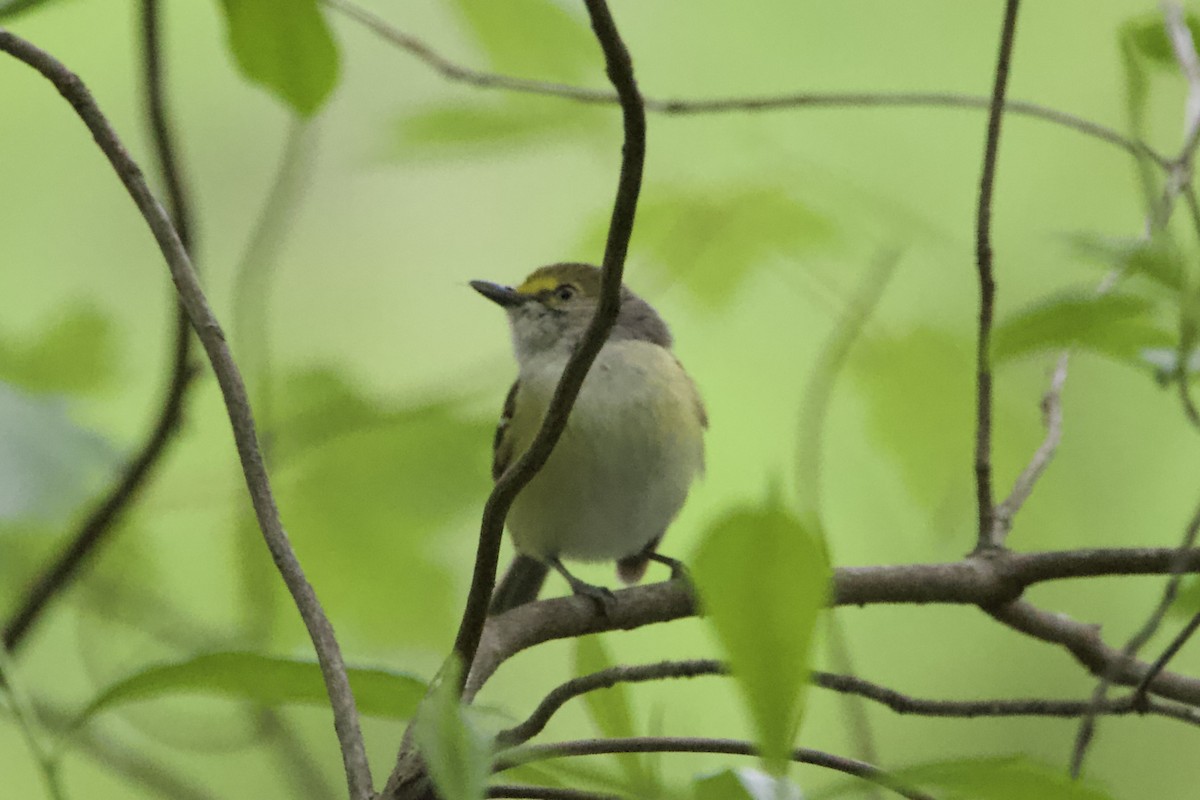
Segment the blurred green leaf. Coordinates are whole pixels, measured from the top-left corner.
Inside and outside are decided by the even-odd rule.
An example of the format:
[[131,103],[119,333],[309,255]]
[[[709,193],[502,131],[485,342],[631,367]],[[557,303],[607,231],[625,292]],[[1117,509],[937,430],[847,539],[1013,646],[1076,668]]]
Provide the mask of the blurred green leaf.
[[23,12],[47,3],[49,0],[0,0],[0,20],[5,20]]
[[311,116],[320,108],[338,83],[339,59],[337,46],[320,10],[318,0],[221,0],[227,24],[229,46],[241,71],[250,80],[263,86],[302,116]]
[[1136,296],[1111,292],[1102,296],[1088,290],[1065,293],[1040,300],[1010,315],[994,329],[991,354],[997,364],[1047,350],[1069,347],[1081,347],[1128,362],[1136,362],[1144,349],[1173,344],[1174,336],[1156,322],[1154,302]]
[[1190,575],[1182,578],[1177,594],[1169,610],[1171,615],[1180,618],[1190,618],[1200,612],[1200,576]]
[[[698,301],[710,308],[725,307],[734,301],[736,293],[751,271],[777,258],[793,259],[833,243],[836,237],[833,222],[778,187],[726,187],[707,190],[668,189],[656,191],[640,204],[631,246],[633,255],[668,281],[678,281]],[[595,220],[584,235],[586,249],[601,253],[608,223],[607,212]]]
[[591,32],[583,21],[551,0],[509,0],[499,3],[494,0],[454,0],[454,6],[470,32],[488,57],[491,68],[499,72],[532,78],[571,81],[580,77],[590,70],[599,74],[602,67],[601,53]]
[[[1155,12],[1151,12],[1132,18],[1125,23],[1124,28],[1130,43],[1138,55],[1144,58],[1148,63],[1178,71],[1178,64],[1164,24],[1163,14]],[[1184,18],[1194,41],[1200,40],[1200,19],[1195,14],[1187,13]]]
[[70,419],[63,398],[32,396],[0,380],[0,522],[49,523],[51,527],[43,529],[61,536],[60,526],[97,490],[100,480],[110,477],[117,463],[117,455],[110,443],[98,434],[79,426]]
[[[290,704],[328,706],[329,702],[320,668],[315,662],[246,652],[220,652],[197,656],[178,662],[150,666],[106,688],[87,706],[78,719],[80,724],[100,712],[125,703],[184,693],[215,695],[271,706]],[[351,667],[348,672],[360,714],[400,720],[411,718],[426,690],[426,683],[413,675],[388,670]]]
[[[618,683],[612,687],[588,692],[583,695],[583,701],[594,724],[601,734],[610,739],[636,736],[629,690],[625,684]],[[578,677],[613,667],[614,662],[599,634],[576,639],[574,653],[574,671]],[[647,767],[641,753],[618,754],[618,760],[630,783],[641,789],[638,796],[658,796],[658,788],[654,786],[653,776]]]
[[462,667],[453,655],[437,683],[418,709],[413,732],[413,738],[426,764],[439,796],[445,800],[480,800],[484,798],[491,769],[491,750],[489,738],[478,730],[461,704],[455,690]]
[[703,609],[729,659],[733,676],[742,692],[764,761],[773,774],[784,773],[803,713],[812,638],[818,614],[827,599],[830,571],[818,539],[788,512],[780,508],[738,509],[708,528],[691,562]]
[[[1140,353],[1141,360],[1153,368],[1158,382],[1164,385],[1168,384],[1175,380],[1179,374],[1180,360],[1180,353],[1178,348],[1147,348]],[[1200,373],[1200,349],[1194,349],[1187,360],[1186,369],[1188,376],[1193,377]]]
[[455,583],[444,556],[447,545],[437,537],[452,523],[462,521],[469,531],[490,487],[490,446],[495,420],[468,416],[450,401],[397,409],[371,397],[334,370],[310,370],[279,381],[276,434],[273,443],[280,506],[286,510],[288,530],[305,559],[312,581],[322,587],[322,600],[344,622],[338,627],[359,636],[379,637],[393,647],[399,633],[406,643],[443,644],[459,610]]
[[10,341],[0,342],[0,378],[34,392],[81,394],[104,388],[113,381],[117,360],[111,323],[106,317],[91,307],[78,307],[65,313],[37,339],[26,345]]
[[777,778],[750,768],[725,769],[713,775],[697,779],[693,784],[695,800],[802,800],[801,792],[797,786],[783,778]]
[[1108,268],[1120,271],[1123,275],[1143,277],[1167,291],[1168,296],[1175,298],[1183,287],[1184,268],[1176,248],[1162,236],[1146,239],[1129,239],[1104,237],[1090,234],[1077,234],[1068,238],[1077,253]]
[[559,104],[551,105],[514,99],[500,105],[446,106],[407,113],[399,120],[397,147],[399,156],[453,157],[468,153],[513,150],[535,142],[554,141],[606,132],[608,119],[593,109]]

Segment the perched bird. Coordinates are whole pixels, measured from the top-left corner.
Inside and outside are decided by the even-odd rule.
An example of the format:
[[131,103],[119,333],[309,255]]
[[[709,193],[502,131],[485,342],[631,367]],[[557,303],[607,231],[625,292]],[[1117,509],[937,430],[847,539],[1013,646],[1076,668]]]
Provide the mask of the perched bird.
[[[651,559],[671,566],[673,575],[681,574],[681,563],[655,552],[659,542],[684,503],[693,479],[704,470],[703,435],[708,423],[697,388],[671,350],[672,339],[667,326],[651,305],[622,285],[620,313],[608,339],[586,377],[560,439],[543,468],[517,496],[506,521],[518,554],[492,597],[491,615],[536,599],[550,567],[564,576],[574,593],[593,597],[606,612],[614,597],[608,589],[582,582],[568,571],[561,560],[616,561],[618,576],[628,584],[641,579]],[[601,271],[596,266],[563,262],[537,269],[515,288],[474,280],[471,287],[506,310],[519,374],[507,397],[494,440],[492,473],[495,480],[532,444],[567,361],[595,312],[600,297]]]

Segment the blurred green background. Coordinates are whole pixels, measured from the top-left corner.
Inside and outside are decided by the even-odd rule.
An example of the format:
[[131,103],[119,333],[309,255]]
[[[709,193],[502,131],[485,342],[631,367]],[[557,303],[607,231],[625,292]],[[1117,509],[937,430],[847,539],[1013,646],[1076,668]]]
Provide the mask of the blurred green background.
[[[620,151],[618,111],[454,85],[337,12],[324,9],[339,44],[341,79],[329,104],[301,132],[282,103],[241,78],[229,54],[218,3],[165,3],[169,104],[197,211],[197,260],[213,303],[252,376],[285,524],[352,662],[432,675],[451,643],[470,575],[478,516],[487,493],[491,427],[514,370],[502,316],[466,286],[474,278],[513,282],[540,264],[566,259],[599,260]],[[837,566],[958,559],[973,546],[972,439],[976,289],[972,233],[986,114],[975,110],[837,108],[650,118],[648,164],[626,280],[663,312],[709,407],[708,468],[663,547],[686,560],[707,522],[732,506],[794,491],[802,394],[823,344],[881,251],[902,253],[887,291],[834,392],[822,461],[824,519]],[[4,58],[0,73],[0,607],[7,610],[150,425],[164,379],[173,312],[164,264],[139,215],[69,107],[30,69]],[[103,686],[151,662],[219,648],[308,655],[308,642],[254,528],[215,381],[206,370],[191,395],[184,429],[159,473],[85,577],[54,605],[16,661],[27,692],[63,710],[79,709]],[[1002,3],[887,2],[614,3],[646,96],[691,98],[804,91],[990,91]],[[1177,544],[1196,497],[1200,442],[1148,370],[1085,352],[1074,360],[1064,397],[1065,435],[1058,457],[1018,519],[1010,541],[1018,550]],[[1055,290],[1093,285],[1104,273],[1069,246],[1068,235],[1140,236],[1143,212],[1132,159],[1118,148],[1041,121],[1008,116],[1002,140],[994,226],[1000,319]],[[860,675],[920,697],[1086,696],[1094,682],[1064,652],[1008,632],[971,607],[876,607],[839,611]],[[1009,95],[1125,129],[1118,26],[1156,4],[1131,0],[1027,2],[1019,26]],[[90,723],[130,748],[161,760],[220,798],[295,794],[245,708],[233,702],[182,697],[134,704]],[[84,79],[138,160],[155,176],[142,120],[134,4],[57,1],[11,21],[13,30],[55,54]],[[457,2],[363,3],[461,63],[606,88],[600,53],[585,37],[562,48],[512,20],[480,38]],[[965,755],[1025,754],[1064,770],[1076,730],[1074,721],[906,719],[869,706],[881,764],[892,767]],[[1190,798],[1200,776],[1194,731],[1156,718],[1102,719],[1086,772],[1118,798]],[[733,686],[705,678],[630,688],[641,732],[747,736]],[[999,368],[994,461],[1002,495],[1041,439],[1038,405],[1054,356],[1047,351]],[[1106,640],[1119,646],[1158,600],[1159,578],[1062,582],[1031,592],[1032,601],[1102,626]],[[512,660],[479,700],[519,719],[551,685],[572,675],[571,645],[557,642]],[[715,655],[713,639],[699,620],[605,637],[620,663]],[[289,135],[296,148],[293,203],[268,258],[250,258],[251,279],[237,276]],[[842,700],[814,689],[800,743],[841,753],[856,752]],[[1150,142],[1174,153],[1182,126],[1184,83],[1166,69],[1153,74]],[[340,762],[326,711],[289,708],[282,712],[340,797]],[[157,796],[112,774],[80,750],[63,767],[68,793],[92,798]],[[0,743],[6,797],[39,797],[41,781],[15,726],[2,719]],[[364,726],[378,781],[391,765],[404,725],[368,718]],[[673,782],[736,760],[675,755],[661,762]],[[548,738],[592,735],[581,703],[555,717]],[[806,792],[837,780],[812,767],[792,771]],[[1191,647],[1174,666],[1196,673],[1200,655]],[[610,583],[608,567],[580,573]]]

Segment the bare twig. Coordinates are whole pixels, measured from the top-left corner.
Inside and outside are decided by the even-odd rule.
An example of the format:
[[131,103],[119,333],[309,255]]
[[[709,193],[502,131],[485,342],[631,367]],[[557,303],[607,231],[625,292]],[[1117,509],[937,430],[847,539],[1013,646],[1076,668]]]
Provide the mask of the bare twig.
[[[630,737],[573,741],[543,745],[529,745],[498,754],[495,771],[503,771],[517,765],[537,761],[567,757],[619,753],[706,753],[753,756],[758,753],[751,743],[739,740],[692,737]],[[883,787],[911,800],[934,800],[931,796],[916,789],[906,787],[879,768],[861,761],[807,748],[798,748],[792,752],[791,760],[845,773]]]
[[991,451],[992,421],[992,374],[990,362],[990,340],[994,313],[995,289],[991,235],[992,204],[1000,133],[1018,10],[1020,0],[1006,0],[1005,10],[988,122],[976,217],[976,264],[980,287],[980,303],[976,358],[976,428],[974,466],[978,515],[978,550],[994,549],[1000,544],[993,540],[993,501]]
[[617,191],[602,263],[603,272],[600,301],[592,320],[565,367],[539,431],[527,451],[499,478],[485,506],[471,587],[454,648],[464,665],[472,664],[481,637],[493,588],[505,518],[518,492],[534,477],[544,464],[561,435],[586,374],[604,344],[619,312],[624,264],[640,190],[645,151],[645,116],[633,71],[632,62],[603,0],[585,0],[594,31],[605,56],[608,74],[620,98],[624,124],[624,145]]
[[43,740],[43,725],[32,703],[25,694],[21,683],[13,673],[7,651],[0,646],[0,694],[7,695],[9,701],[8,705],[17,727],[25,741],[42,775],[48,796],[53,800],[65,800],[66,796],[62,787],[59,760]]
[[[126,509],[136,498],[161,460],[181,424],[186,393],[196,373],[192,357],[192,336],[186,312],[176,300],[174,335],[171,344],[171,372],[158,416],[137,453],[128,463],[113,486],[84,519],[65,547],[35,579],[3,631],[3,646],[16,651],[49,603],[70,584],[88,558],[105,542]],[[192,218],[188,194],[174,146],[164,98],[157,0],[141,0],[143,76],[148,123],[173,222],[183,247],[192,254]]]
[[[930,699],[914,697],[856,676],[814,671],[811,676],[812,685],[842,694],[878,703],[898,714],[961,719],[1026,716],[1038,717],[1077,718],[1086,714],[1091,707],[1090,701],[1034,698],[969,700]],[[499,734],[496,740],[498,745],[505,747],[523,744],[543,731],[550,719],[568,701],[589,692],[622,684],[729,674],[728,666],[719,660],[666,661],[652,664],[613,667],[567,681],[550,691],[525,721]],[[1200,726],[1200,711],[1185,705],[1160,703],[1139,697],[1137,691],[1127,696],[1106,700],[1099,710],[1105,715],[1153,714]]]
[[[1187,554],[1193,550],[1200,527],[1200,505],[1198,505],[1185,530],[1185,534],[1172,562],[1169,578],[1156,607],[1140,628],[1126,643],[1119,655],[1102,674],[1092,696],[1092,705],[1097,708],[1103,703],[1110,683],[1117,682],[1117,676],[1133,662],[1137,653],[1155,634],[1175,601],[1184,573],[1183,565]],[[1096,713],[1089,713],[1081,720],[1071,758],[1070,770],[1072,777],[1078,777],[1096,726]],[[1150,687],[1155,679],[1152,667],[1147,667],[1144,674],[1133,682],[1140,688],[1143,679]]]
[[[1021,630],[1024,619],[1013,610],[1012,601],[1031,585],[1048,581],[1105,576],[1169,574],[1180,551],[1175,548],[1118,548],[1030,553],[997,552],[986,557],[972,556],[957,562],[890,566],[844,567],[834,570],[832,605],[915,604],[941,603],[975,605],[988,609],[1003,622]],[[464,695],[469,702],[501,664],[520,651],[550,641],[606,631],[631,629],[694,615],[697,611],[690,593],[676,581],[639,586],[619,591],[613,612],[607,617],[597,612],[594,602],[574,597],[553,598],[519,607],[489,620]],[[1028,633],[1047,640],[1088,650],[1090,664],[1105,670],[1115,652],[1104,648],[1093,629],[1062,617],[1062,626],[1055,626],[1040,618],[1032,620]],[[1154,683],[1155,693],[1200,705],[1200,679],[1164,675]],[[1200,549],[1189,551],[1184,568],[1187,572],[1200,572]],[[1099,644],[1103,649],[1092,652],[1092,644]]]
[[1165,668],[1167,664],[1178,652],[1200,626],[1200,612],[1197,612],[1177,635],[1163,652],[1151,665],[1135,688],[1134,697],[1136,703],[1143,703],[1150,684]]
[[1063,419],[1061,404],[1061,394],[1067,378],[1071,351],[1063,351],[1059,356],[1049,386],[1041,401],[1045,437],[1030,461],[1017,478],[1008,497],[995,507],[992,522],[992,542],[998,546],[1003,546],[1015,516],[1030,496],[1037,482],[1048,466],[1054,455],[1061,440]]
[[[724,113],[781,111],[812,108],[878,108],[897,107],[989,109],[992,98],[940,92],[801,92],[780,95],[750,96],[706,99],[644,99],[645,111],[671,115],[690,115]],[[349,0],[324,0],[325,4],[361,24],[383,39],[411,54],[449,80],[480,88],[502,90],[556,98],[587,104],[615,104],[618,100],[616,93],[563,84],[511,77],[465,67],[441,55],[423,41],[394,27],[376,15]],[[1170,159],[1139,141],[1133,140],[1110,128],[1068,113],[1029,102],[1005,100],[1005,113],[1025,116],[1061,126],[1113,145],[1134,156],[1146,156],[1164,169],[1169,167]]]
[[529,785],[498,784],[487,787],[487,798],[521,798],[527,800],[621,800],[618,796],[614,795],[568,788],[548,787]]
[[40,72],[66,98],[89,129],[148,224],[166,260],[182,303],[213,367],[225,401],[247,486],[265,541],[305,623],[316,652],[330,698],[352,799],[363,800],[372,797],[372,785],[354,701],[339,648],[332,628],[293,551],[278,512],[257,441],[253,417],[239,370],[229,351],[221,327],[212,312],[189,259],[170,220],[149,189],[138,165],[133,161],[80,78],[47,53],[6,30],[0,28],[0,49]]

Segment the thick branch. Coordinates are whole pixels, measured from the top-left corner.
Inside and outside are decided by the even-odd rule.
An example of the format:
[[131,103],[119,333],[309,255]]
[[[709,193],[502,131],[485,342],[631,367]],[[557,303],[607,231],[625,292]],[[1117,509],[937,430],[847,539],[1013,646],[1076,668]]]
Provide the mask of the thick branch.
[[[706,99],[668,99],[644,98],[645,111],[671,115],[689,115],[829,108],[884,108],[895,107],[989,109],[992,98],[941,92],[801,92],[780,95],[746,96]],[[619,98],[613,92],[549,82],[517,78],[473,69],[453,62],[419,39],[396,28],[366,9],[348,0],[324,0],[325,4],[363,25],[379,37],[411,54],[449,80],[480,88],[516,92],[556,98],[586,104],[616,104]],[[1146,156],[1164,169],[1170,166],[1172,160],[1143,143],[1124,136],[1116,130],[1062,111],[1030,102],[1005,100],[1005,113],[1025,116],[1061,126],[1115,146],[1134,156]]]
[[[1029,586],[1046,581],[1107,576],[1169,574],[1178,552],[1175,548],[1118,548],[1028,553],[996,552],[947,563],[837,568],[833,578],[832,605],[911,604],[963,604],[995,609],[1013,601]],[[686,587],[675,581],[628,588],[615,593],[617,600],[607,617],[598,613],[595,604],[584,598],[564,597],[527,604],[489,620],[463,697],[472,699],[501,664],[516,653],[545,642],[611,630],[631,629],[695,615],[694,602]],[[1200,550],[1190,550],[1182,561],[1185,572],[1200,573]],[[1189,692],[1200,699],[1200,680],[1173,676]],[[1157,690],[1160,684],[1155,682],[1155,693],[1189,702],[1186,698]],[[1091,629],[1063,618],[1070,625]]]
[[619,312],[624,264],[640,190],[645,151],[645,116],[633,72],[632,62],[603,0],[585,0],[594,30],[604,54],[608,75],[620,98],[624,124],[624,146],[617,191],[602,263],[603,272],[600,301],[594,316],[564,370],[537,435],[527,451],[498,480],[485,506],[471,588],[454,647],[464,666],[473,662],[487,616],[487,610],[494,585],[505,518],[517,494],[541,469],[561,435],[586,374],[607,339]]
[[[126,508],[132,504],[162,458],[181,424],[186,393],[197,370],[191,359],[192,339],[186,311],[176,302],[170,374],[159,414],[134,458],[126,465],[116,483],[84,519],[65,547],[35,579],[3,631],[3,645],[11,651],[19,647],[48,604],[70,584],[88,558],[106,541]],[[193,250],[191,235],[192,222],[188,195],[174,147],[164,99],[157,0],[142,0],[142,46],[145,101],[151,136],[171,211],[171,217],[182,245],[191,254]]]
[[980,289],[980,303],[976,359],[976,428],[974,466],[978,512],[978,550],[998,547],[993,530],[993,499],[991,453],[992,419],[992,375],[990,359],[990,343],[994,312],[995,288],[991,234],[992,204],[1000,133],[1018,10],[1020,0],[1006,0],[1005,12],[989,113],[976,219],[976,264]]
[[[690,737],[630,737],[574,741],[543,745],[524,746],[516,750],[499,754],[495,769],[501,771],[517,765],[537,761],[567,757],[619,753],[704,753],[752,756],[758,754],[751,743],[737,740]],[[928,794],[901,784],[882,770],[864,762],[807,748],[796,748],[791,757],[794,762],[809,764],[845,773],[886,788],[910,800],[934,800]]]
[[487,787],[487,798],[521,798],[525,800],[620,800],[619,796],[575,789],[529,785],[498,784]]
[[214,369],[223,395],[250,496],[264,539],[305,623],[315,648],[330,698],[352,799],[363,800],[372,796],[372,786],[356,710],[339,647],[330,624],[291,547],[278,513],[261,455],[251,411],[240,372],[232,358],[220,326],[212,312],[189,259],[170,220],[149,189],[139,167],[130,156],[81,80],[53,57],[7,31],[0,28],[0,49],[37,70],[67,99],[93,135],[148,224],[166,260],[183,305]]

